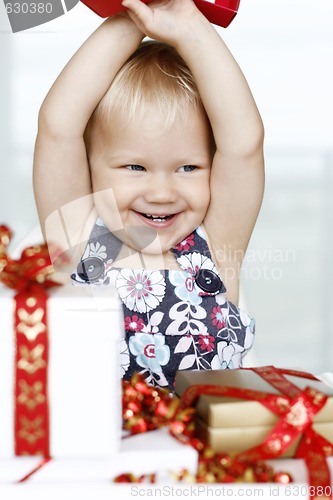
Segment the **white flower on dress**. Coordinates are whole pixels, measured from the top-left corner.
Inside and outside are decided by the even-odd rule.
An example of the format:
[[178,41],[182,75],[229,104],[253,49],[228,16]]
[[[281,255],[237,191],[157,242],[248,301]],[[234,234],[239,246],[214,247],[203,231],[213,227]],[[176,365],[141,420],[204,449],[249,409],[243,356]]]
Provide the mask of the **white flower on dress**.
[[190,301],[191,304],[197,305],[202,302],[202,289],[196,285],[195,279],[201,269],[206,269],[211,270],[218,276],[218,272],[213,262],[210,258],[197,252],[193,252],[180,256],[177,260],[180,266],[187,274],[177,271],[169,271],[169,278],[171,282],[175,287],[175,294],[183,301]]
[[216,295],[215,298],[216,301],[220,306],[226,304],[228,302],[225,294],[224,293],[220,293]]
[[164,278],[160,271],[154,270],[155,271],[140,270],[122,269],[117,276],[115,284],[121,299],[127,308],[136,312],[145,313],[155,309],[164,298],[166,285]]
[[85,251],[82,258],[83,259],[90,257],[96,257],[101,259],[104,260],[107,258],[106,247],[105,245],[102,245],[98,242],[94,243],[89,243],[86,247]]
[[217,353],[212,360],[211,365],[211,369],[216,370],[225,369],[230,368],[228,369],[240,368],[242,365],[242,356],[244,352],[244,348],[237,344],[232,342],[220,341],[217,345]]
[[144,368],[148,368],[151,372],[156,373],[161,372],[161,366],[168,364],[170,357],[170,350],[169,346],[165,345],[165,337],[161,334],[149,334],[141,332],[136,332],[134,336],[129,339],[129,347],[132,354],[136,356],[136,361],[138,365]]
[[151,334],[155,334],[160,333],[159,329],[159,325],[163,319],[164,313],[160,312],[154,312],[149,319],[147,324],[144,324],[143,328],[141,329],[142,333]]
[[130,359],[128,347],[126,342],[123,338],[119,343],[119,347],[120,357],[119,355],[120,360],[120,364],[122,373],[122,378],[124,375],[127,371],[129,367],[130,361]]
[[252,346],[254,340],[255,326],[255,320],[252,318],[249,325],[246,328],[245,338],[244,342],[244,346],[245,350],[249,350]]
[[182,257],[177,258],[177,261],[181,267],[183,269],[191,273],[195,277],[201,269],[208,269],[212,271],[218,275],[218,272],[212,260],[208,257],[204,255],[197,252],[192,252],[194,253],[190,253],[180,256]]
[[183,271],[179,271],[169,270],[169,279],[171,284],[175,286],[175,293],[179,299],[186,302],[190,302],[192,304],[197,305],[202,302],[202,297],[197,293],[193,276],[188,276],[188,274]]
[[119,270],[117,269],[115,269],[110,266],[106,268],[106,275],[109,280],[109,284],[115,287],[116,280],[119,274]]

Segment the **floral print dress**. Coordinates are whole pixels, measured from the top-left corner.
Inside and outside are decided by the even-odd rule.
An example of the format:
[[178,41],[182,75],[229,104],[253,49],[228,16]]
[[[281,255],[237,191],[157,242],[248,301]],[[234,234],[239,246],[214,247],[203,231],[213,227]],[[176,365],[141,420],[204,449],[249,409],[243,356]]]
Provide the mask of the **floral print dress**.
[[227,300],[225,288],[214,264],[203,232],[200,227],[175,247],[173,251],[180,268],[176,270],[153,270],[121,268],[113,267],[113,262],[119,253],[122,243],[107,228],[99,218],[94,227],[82,258],[72,278],[74,284],[115,285],[123,305],[125,336],[121,348],[121,365],[124,379],[129,379],[135,371],[141,373],[149,384],[173,389],[176,370],[223,369],[238,368],[242,366],[242,359],[253,344],[255,321],[244,312]]

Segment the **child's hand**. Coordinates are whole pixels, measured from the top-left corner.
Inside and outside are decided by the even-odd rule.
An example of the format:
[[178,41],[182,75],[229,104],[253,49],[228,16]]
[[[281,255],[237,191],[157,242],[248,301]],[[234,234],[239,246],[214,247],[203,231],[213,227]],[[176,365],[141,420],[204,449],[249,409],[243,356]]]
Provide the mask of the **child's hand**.
[[196,18],[203,17],[192,0],[154,0],[148,5],[139,0],[123,0],[122,4],[127,8],[130,17],[141,31],[151,38],[174,45],[181,39],[187,26],[190,26]]

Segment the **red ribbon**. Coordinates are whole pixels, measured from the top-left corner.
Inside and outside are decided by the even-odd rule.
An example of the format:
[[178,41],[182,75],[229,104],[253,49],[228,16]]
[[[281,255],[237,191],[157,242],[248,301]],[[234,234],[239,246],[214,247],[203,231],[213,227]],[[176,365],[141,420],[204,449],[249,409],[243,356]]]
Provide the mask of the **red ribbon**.
[[14,430],[15,434],[15,455],[42,455],[48,458],[50,454],[49,445],[49,424],[48,381],[47,377],[48,359],[47,310],[47,289],[59,285],[50,278],[53,270],[46,244],[26,248],[18,260],[11,259],[7,253],[7,248],[12,237],[12,233],[8,227],[1,225],[0,230],[0,281],[6,286],[16,291],[15,298],[14,328],[16,349],[15,360],[15,386],[14,390],[15,406]]
[[[173,476],[179,481],[188,480],[200,483],[204,482],[227,483],[238,481],[247,482],[277,482],[285,484],[291,481],[290,475],[283,472],[276,472],[262,460],[250,460],[232,456],[225,453],[213,453],[211,449],[194,436],[194,423],[195,409],[187,404],[192,402],[193,397],[186,401],[171,395],[166,389],[149,386],[140,374],[135,373],[129,381],[123,381],[123,415],[124,427],[132,434],[144,432],[164,426],[168,426],[170,433],[180,442],[194,447],[198,452],[198,469],[196,474],[193,478],[186,469]],[[120,475],[115,478],[115,482],[135,482],[150,481],[156,476],[136,476],[130,473]],[[192,396],[196,397],[200,391],[206,390],[208,386],[196,386]],[[251,391],[251,399],[258,394]],[[214,390],[221,389],[210,385]]]
[[207,385],[193,385],[186,389],[181,398],[186,405],[193,405],[200,395],[205,394],[234,397],[258,401],[281,418],[263,443],[244,452],[238,454],[238,458],[251,461],[273,459],[281,456],[298,437],[303,436],[296,452],[296,458],[304,458],[309,473],[309,484],[315,488],[320,487],[327,487],[327,491],[330,491],[331,481],[326,456],[333,455],[333,445],[322,436],[315,432],[312,426],[314,416],[322,409],[327,400],[327,396],[309,387],[301,390],[284,377],[284,375],[291,375],[318,380],[308,373],[291,370],[283,370],[270,366],[270,367],[250,368],[285,395],[284,396],[234,387]]
[[[279,433],[284,431],[282,424],[289,414],[294,422],[293,427],[297,429],[298,435],[302,434],[302,438],[296,453],[296,458],[303,458],[307,466],[309,477],[309,484],[315,488],[322,487],[327,491],[331,491],[331,484],[330,473],[326,459],[326,456],[333,455],[333,444],[328,441],[314,430],[312,426],[314,416],[320,411],[327,401],[328,397],[311,388],[306,388],[303,392],[288,381],[283,375],[293,375],[310,378],[318,380],[309,374],[302,372],[283,370],[272,367],[266,367],[264,368],[254,368],[253,371],[269,382],[275,377],[275,387],[288,396],[293,397],[294,389],[298,390],[298,395],[288,413],[281,421],[281,427],[276,426],[272,431],[271,436],[275,432]],[[303,430],[301,425],[297,426],[297,412],[300,420],[302,417],[302,411],[304,416],[306,411],[306,418],[304,419]],[[301,400],[304,393],[305,399]],[[260,453],[260,446],[258,450]]]

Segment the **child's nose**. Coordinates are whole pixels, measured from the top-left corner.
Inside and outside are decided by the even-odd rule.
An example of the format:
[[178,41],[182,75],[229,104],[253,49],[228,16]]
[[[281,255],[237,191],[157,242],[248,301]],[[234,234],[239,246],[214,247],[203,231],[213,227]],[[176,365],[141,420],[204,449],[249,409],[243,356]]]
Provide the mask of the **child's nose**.
[[177,199],[177,188],[175,180],[168,176],[153,176],[147,182],[146,189],[146,193],[145,197],[147,202],[154,203],[174,203]]

